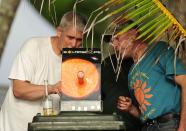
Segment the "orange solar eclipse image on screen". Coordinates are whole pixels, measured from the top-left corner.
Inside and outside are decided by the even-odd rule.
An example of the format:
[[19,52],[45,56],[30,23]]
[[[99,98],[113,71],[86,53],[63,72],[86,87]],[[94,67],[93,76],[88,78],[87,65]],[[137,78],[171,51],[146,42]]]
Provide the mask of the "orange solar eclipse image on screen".
[[94,64],[87,60],[78,58],[72,58],[74,59],[69,59],[65,60],[62,64],[62,90],[65,95],[76,98],[83,98],[98,90],[99,82],[100,77],[99,72]]

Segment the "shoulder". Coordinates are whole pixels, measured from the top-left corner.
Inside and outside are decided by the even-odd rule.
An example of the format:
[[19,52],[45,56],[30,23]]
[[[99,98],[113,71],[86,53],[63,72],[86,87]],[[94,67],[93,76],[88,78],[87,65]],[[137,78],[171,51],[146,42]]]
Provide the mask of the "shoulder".
[[159,46],[168,47],[168,43],[164,41],[158,41],[157,44]]
[[148,49],[149,54],[152,54],[155,58],[157,55],[157,57],[169,55],[173,55],[174,54],[174,50],[168,43],[163,41],[159,41],[159,42],[154,43],[151,45],[150,46]]
[[167,43],[163,41],[159,41],[161,42],[158,42],[158,48],[157,46],[158,50],[163,51],[161,52],[165,55],[168,55],[168,57],[173,56],[174,56],[174,48],[172,47]]
[[160,41],[158,42],[157,43],[157,48],[159,49],[163,49],[169,51],[174,51],[174,49],[169,45],[170,44],[164,41]]
[[167,42],[163,41],[159,41],[157,42],[152,44],[150,47],[151,49],[151,47],[155,50],[162,50],[160,49],[166,50],[170,48],[169,44]]
[[32,53],[38,50],[39,49],[43,48],[44,47],[48,46],[49,41],[49,37],[35,37],[31,38],[27,40],[26,41],[22,47],[21,46],[20,52],[32,52]]

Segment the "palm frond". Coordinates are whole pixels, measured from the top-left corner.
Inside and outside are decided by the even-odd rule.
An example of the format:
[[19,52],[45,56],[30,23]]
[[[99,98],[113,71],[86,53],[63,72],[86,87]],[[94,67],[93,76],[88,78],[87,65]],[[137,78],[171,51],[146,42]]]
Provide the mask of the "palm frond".
[[40,13],[41,15],[42,12],[44,1],[45,0],[42,0],[41,4]]
[[179,30],[184,37],[186,37],[186,31],[183,27],[171,13],[165,8],[159,0],[153,0],[153,1],[160,9],[168,18],[169,19],[170,19],[173,24],[173,25],[177,26]]
[[173,27],[174,27],[174,33],[171,38],[177,39],[176,38],[177,34],[184,35],[182,36],[186,37],[186,31],[182,26],[175,18],[159,0],[109,0],[109,1],[96,10],[97,11],[101,11],[107,14],[103,17],[97,20],[96,23],[94,20],[94,26],[99,23],[111,18],[115,19],[113,21],[117,20],[117,18],[122,16],[123,18],[123,22],[129,20],[133,20],[134,22],[121,30],[121,31],[116,34],[117,35],[118,35],[127,31],[134,27],[138,26],[139,32],[140,30],[140,36],[137,38],[139,39],[143,37],[147,37],[144,39],[151,43],[161,36],[161,35],[158,34],[163,34],[168,28]]
[[[161,39],[164,35],[165,37],[165,33],[171,34],[168,40],[168,42],[170,41],[174,41],[175,48],[178,46],[184,46],[182,45],[177,43],[178,40],[180,36],[185,37],[186,39],[186,31],[184,28],[170,12],[160,1],[161,0],[110,0],[96,10],[98,12],[93,12],[99,14],[99,12],[101,12],[106,15],[102,17],[97,18],[97,20],[88,28],[89,30],[101,22],[102,22],[111,18],[112,19],[110,23],[104,33],[111,28],[115,28],[117,24],[122,25],[122,23],[128,23],[126,22],[130,20],[134,21],[126,26],[124,26],[116,33],[112,32],[112,37],[114,33],[114,37],[123,33],[124,33],[133,28],[137,28],[139,32],[139,37],[138,35],[137,39],[140,39],[149,44],[156,43],[155,41]],[[183,47],[181,51],[185,51],[186,53],[186,51],[185,47],[184,49]]]
[[[94,26],[106,20],[111,19],[111,21],[107,28],[104,32],[104,34],[108,34],[105,32],[113,32],[110,34],[114,37],[118,35],[122,34],[133,28],[137,28],[139,32],[139,36],[135,39],[140,39],[144,41],[146,43],[150,45],[150,44],[154,43],[152,47],[156,46],[156,41],[162,38],[166,33],[171,35],[170,36],[167,42],[174,41],[174,46],[176,50],[176,52],[175,53],[182,57],[182,59],[186,61],[186,55],[183,55],[185,53],[186,54],[186,44],[184,45],[180,44],[184,41],[185,41],[186,35],[186,31],[183,27],[177,20],[169,11],[160,1],[161,0],[109,0],[109,1],[99,8],[93,13],[95,13],[99,15],[100,13],[105,14],[103,17],[95,17],[98,19],[92,23],[90,27],[87,28],[89,31],[94,29]],[[117,76],[119,75],[120,69],[120,65],[123,58],[119,55],[117,58],[117,67],[115,68],[113,67],[114,71],[117,72]],[[121,29],[115,33],[115,29],[118,25],[123,27],[118,29]],[[128,22],[126,21],[129,21],[132,20],[133,22],[124,26],[122,25]],[[182,41],[177,43],[177,40],[183,37]],[[101,46],[103,46],[102,43],[104,42],[101,42]],[[183,53],[177,52],[179,51],[183,52]],[[138,61],[139,62],[143,57]]]

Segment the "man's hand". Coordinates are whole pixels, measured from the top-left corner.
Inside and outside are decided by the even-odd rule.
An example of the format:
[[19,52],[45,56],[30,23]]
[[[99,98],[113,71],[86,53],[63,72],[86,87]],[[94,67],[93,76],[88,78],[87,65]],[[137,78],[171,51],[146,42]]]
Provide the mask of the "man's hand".
[[122,96],[120,96],[118,100],[118,105],[117,106],[119,110],[120,108],[120,110],[128,112],[134,116],[138,118],[139,118],[140,114],[140,113],[139,109],[132,104],[132,102],[131,98]]
[[62,93],[61,84],[62,86],[61,81],[59,81],[59,82],[53,85],[49,85],[48,92],[50,94],[61,94]]
[[128,112],[131,108],[132,106],[132,100],[128,97],[120,96],[118,100],[118,105],[117,106],[119,110],[120,108],[120,110]]
[[177,131],[186,131],[182,125],[179,125],[179,127]]

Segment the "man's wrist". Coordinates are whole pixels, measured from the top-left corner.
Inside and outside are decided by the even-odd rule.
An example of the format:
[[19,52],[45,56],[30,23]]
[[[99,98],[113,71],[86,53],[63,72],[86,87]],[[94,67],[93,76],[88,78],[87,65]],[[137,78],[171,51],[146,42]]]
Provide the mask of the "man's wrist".
[[131,113],[134,111],[134,107],[133,104],[129,107],[128,112]]
[[52,94],[53,92],[53,86],[52,85],[48,85],[48,95]]

